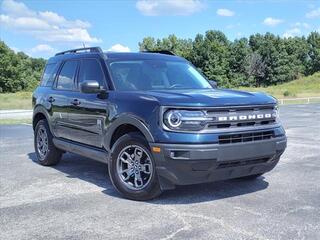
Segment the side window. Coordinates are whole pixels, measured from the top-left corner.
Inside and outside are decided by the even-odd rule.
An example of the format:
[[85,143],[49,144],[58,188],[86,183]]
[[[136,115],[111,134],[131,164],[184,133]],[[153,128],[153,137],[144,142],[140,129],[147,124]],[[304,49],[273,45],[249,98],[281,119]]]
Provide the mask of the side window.
[[104,74],[101,67],[100,63],[95,59],[83,59],[82,62],[80,69],[79,76],[79,84],[84,81],[89,80],[94,80],[98,82],[101,86],[105,86],[105,79]]
[[73,88],[73,80],[75,76],[77,67],[78,65],[78,61],[66,61],[63,66],[60,72],[57,82],[57,89],[66,90],[72,90]]
[[57,66],[56,62],[51,64],[47,64],[43,73],[42,79],[41,82],[41,86],[47,86],[45,87],[52,86],[53,81],[55,77]]

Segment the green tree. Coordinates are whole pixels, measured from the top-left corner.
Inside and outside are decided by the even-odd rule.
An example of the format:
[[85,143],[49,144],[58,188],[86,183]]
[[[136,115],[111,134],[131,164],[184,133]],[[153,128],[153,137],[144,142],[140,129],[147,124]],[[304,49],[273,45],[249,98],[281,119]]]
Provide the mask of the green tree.
[[3,41],[0,41],[0,92],[14,92],[24,90],[33,90],[39,83],[43,69],[45,65],[46,61],[42,59],[31,58],[22,52],[16,53],[9,48]]
[[249,39],[244,38],[230,42],[222,32],[210,30],[205,33],[205,35],[197,34],[193,40],[189,39],[182,39],[178,38],[174,35],[170,35],[166,38],[159,39],[155,39],[151,37],[144,38],[139,44],[140,50],[170,50],[192,62],[196,67],[210,79],[217,80],[220,86],[228,87],[249,86],[267,86],[290,81],[301,75],[308,75],[320,70],[320,36],[318,32],[311,33],[307,38],[303,37],[297,37],[281,38],[271,33],[250,35]]
[[220,86],[224,86],[226,87],[230,86],[229,79],[228,80],[229,64],[228,60],[229,58],[229,42],[224,34],[220,31],[207,31],[204,37],[201,35],[197,35],[194,42],[193,46],[193,50],[191,56],[191,60],[198,68],[202,69],[202,71],[209,79],[216,80]]
[[11,50],[5,45],[3,41],[0,41],[0,92],[13,92],[21,90],[25,87],[21,81],[22,76],[21,71],[22,68],[20,60],[18,56]]
[[310,59],[308,66],[308,74],[312,74],[316,72],[320,71],[320,34],[317,32],[311,32],[307,39],[307,42],[309,46],[308,55]]
[[296,74],[294,75],[302,75],[307,74],[308,62],[309,64],[308,58],[309,60],[308,53],[308,44],[305,37],[292,37],[284,39],[285,49],[289,56],[289,62],[292,63],[293,70]]
[[292,59],[286,48],[285,41],[278,36],[276,36],[270,33],[266,33],[265,35],[257,34],[250,37],[249,43],[252,50],[260,55],[265,66],[265,74],[263,79],[258,81],[262,85],[266,86],[289,81],[295,79],[299,74],[299,70]]
[[247,66],[246,70],[248,78],[247,81],[249,84],[249,86],[254,86],[258,87],[262,85],[263,81],[264,81],[265,75],[266,66],[261,56],[256,52],[252,52],[247,58],[248,65]]
[[248,69],[250,61],[249,56],[250,58],[251,51],[249,47],[248,40],[247,38],[242,38],[239,40],[235,40],[230,46],[229,69],[229,80],[232,86],[238,87],[241,86],[250,86],[252,81],[248,73]]
[[155,40],[155,39],[151,37],[147,37],[143,39],[143,41],[139,43],[139,47],[140,51],[149,51],[166,50],[171,51],[178,55],[183,57],[189,59],[192,49],[192,40],[190,39],[180,39],[178,38],[174,35],[169,35],[168,38],[159,39]]
[[143,41],[138,43],[140,51],[152,51],[157,50],[156,44],[156,40],[152,37],[146,37],[142,40]]

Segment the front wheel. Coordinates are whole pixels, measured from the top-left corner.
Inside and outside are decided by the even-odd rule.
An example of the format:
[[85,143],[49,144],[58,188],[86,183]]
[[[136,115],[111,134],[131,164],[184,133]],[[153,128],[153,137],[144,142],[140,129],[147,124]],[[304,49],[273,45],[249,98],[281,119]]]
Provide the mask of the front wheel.
[[147,200],[152,199],[161,194],[161,192],[156,173],[155,164],[153,157],[149,149],[149,147],[144,137],[138,133],[129,133],[119,138],[115,143],[109,164],[109,175],[114,186],[124,197],[135,200]]

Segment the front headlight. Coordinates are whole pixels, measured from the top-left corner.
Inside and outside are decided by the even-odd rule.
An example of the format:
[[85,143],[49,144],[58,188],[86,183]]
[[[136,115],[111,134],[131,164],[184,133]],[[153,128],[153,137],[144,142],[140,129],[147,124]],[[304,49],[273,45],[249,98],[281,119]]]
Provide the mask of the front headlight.
[[163,120],[165,127],[166,127],[172,130],[191,131],[197,131],[202,130],[205,126],[207,122],[208,118],[206,117],[205,113],[201,111],[181,110],[169,110],[164,113]]

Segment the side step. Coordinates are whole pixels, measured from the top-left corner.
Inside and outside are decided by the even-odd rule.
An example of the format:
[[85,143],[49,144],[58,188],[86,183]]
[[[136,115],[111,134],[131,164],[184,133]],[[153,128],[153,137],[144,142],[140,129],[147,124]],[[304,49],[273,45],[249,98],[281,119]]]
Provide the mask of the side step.
[[71,142],[71,141],[59,139],[57,138],[53,138],[53,142],[56,147],[60,149],[65,151],[70,152],[81,155],[82,156],[90,158],[100,162],[107,163],[108,161],[108,155],[109,155],[107,151],[98,149],[93,147],[75,143]]

